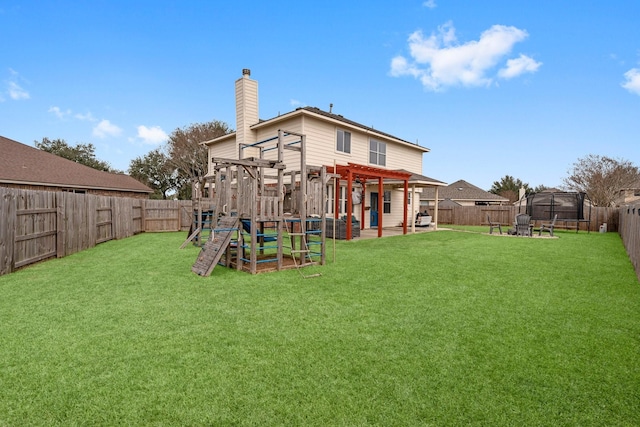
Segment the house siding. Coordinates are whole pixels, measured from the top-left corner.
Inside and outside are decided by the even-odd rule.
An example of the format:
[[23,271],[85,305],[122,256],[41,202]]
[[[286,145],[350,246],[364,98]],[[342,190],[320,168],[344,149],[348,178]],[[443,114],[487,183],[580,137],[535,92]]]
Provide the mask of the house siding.
[[258,99],[258,85],[256,81],[249,78],[249,74],[243,74],[243,77],[237,80],[235,85],[236,109],[236,138],[239,143],[249,143],[252,136],[250,128],[251,125],[259,121]]
[[[254,142],[262,141],[277,136],[279,130],[302,133],[302,127],[298,120],[292,119],[261,128],[254,132],[255,135]],[[300,156],[298,152],[288,150],[284,150],[284,158],[283,160],[287,170],[300,170]],[[277,150],[272,150],[264,153],[264,158],[276,160],[278,155]],[[277,141],[274,140],[264,144],[265,148],[275,145]],[[292,136],[287,137],[287,141],[293,141],[299,138]],[[251,157],[250,151],[244,154],[244,157]],[[257,151],[253,155],[258,156]],[[307,154],[307,159],[310,157]]]
[[238,157],[238,146],[236,142],[235,138],[233,138],[208,146],[208,176],[214,176],[214,165],[212,161],[212,157],[227,158],[234,159]]
[[[401,226],[404,220],[404,188],[395,186],[383,185],[383,194],[378,194],[381,199],[385,191],[391,191],[391,198],[390,213],[378,212],[378,222],[382,217],[382,227],[388,227]],[[371,193],[379,193],[377,185],[368,186],[363,199],[363,205],[365,208],[365,219],[364,228],[371,228]],[[411,206],[408,206],[408,220],[410,221],[417,212],[411,213]],[[419,208],[419,205],[416,205],[416,212]],[[409,194],[411,194],[411,188],[409,188]],[[358,215],[358,220],[361,218]]]
[[[277,136],[279,129],[303,134],[306,136],[307,164],[317,166],[339,164],[355,163],[393,170],[403,169],[413,173],[421,174],[422,168],[422,148],[414,148],[400,144],[383,136],[373,135],[353,128],[318,119],[302,113],[270,125],[262,125],[257,129],[253,129],[245,138],[246,143],[253,143]],[[217,142],[209,146],[209,157],[220,157],[237,158],[239,138]],[[381,166],[369,163],[369,143],[372,138],[386,144],[386,166]],[[351,153],[345,153],[336,150],[336,136],[338,128],[351,133]],[[299,169],[299,154],[285,149],[284,161],[288,169]],[[248,148],[243,151],[243,157],[256,157],[260,154],[257,149]],[[266,159],[277,159],[277,152],[273,150],[263,154]]]
[[422,174],[422,152],[409,147],[396,144],[391,144],[387,143],[387,163],[386,168],[394,170],[399,169],[404,169],[410,172],[418,174]]
[[[340,164],[355,163],[388,169],[404,169],[414,173],[422,173],[422,151],[398,144],[391,140],[376,136],[374,139],[386,143],[387,154],[385,167],[369,163],[369,143],[371,136],[364,132],[316,119],[307,115],[301,115],[269,126],[261,127],[253,140],[258,141],[277,135],[277,130],[281,129],[304,134],[306,138],[307,160],[308,165],[323,166],[321,165],[331,166],[335,163]],[[338,128],[351,133],[351,153],[345,153],[336,150],[336,136]],[[296,157],[294,153],[285,151],[285,162],[289,169],[290,159]],[[275,159],[275,152],[269,152],[265,157]],[[297,165],[292,167],[297,170]]]
[[[389,169],[403,169],[415,173],[420,173],[422,168],[422,156],[423,152],[376,135],[373,139],[386,143],[386,166],[369,164],[369,142],[371,135],[363,131],[301,114],[270,125],[262,125],[257,129],[253,129],[247,143],[263,141],[278,135],[279,129],[306,135],[306,164],[312,166],[331,166],[335,163],[341,165],[354,163]],[[384,185],[384,191],[391,191],[391,213],[379,213],[383,226],[398,226],[404,222],[404,187],[396,185]],[[237,158],[238,154],[237,143],[234,138],[211,145],[209,149],[210,157]],[[336,151],[336,137],[338,128],[351,133],[351,153]],[[353,215],[360,221],[362,207],[369,207],[371,192],[378,192],[377,184],[370,181],[361,204],[353,207]],[[296,151],[284,150],[284,162],[288,170],[298,170],[300,166],[300,157]],[[258,157],[258,149],[248,148],[243,151],[243,157]],[[365,228],[371,227],[371,209],[365,211]],[[275,160],[277,156],[277,150],[264,152],[264,158]],[[264,147],[274,146],[275,141],[264,143]],[[413,218],[415,214],[410,207],[409,218]],[[333,204],[328,211],[333,212]],[[295,136],[287,139],[293,141]],[[420,204],[416,203],[416,211]],[[211,163],[210,170],[214,167]]]

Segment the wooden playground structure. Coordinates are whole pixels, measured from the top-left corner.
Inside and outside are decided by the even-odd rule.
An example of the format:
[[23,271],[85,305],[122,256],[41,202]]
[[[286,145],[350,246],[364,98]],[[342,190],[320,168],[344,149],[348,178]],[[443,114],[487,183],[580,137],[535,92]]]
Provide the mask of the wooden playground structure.
[[[185,244],[192,240],[201,243],[201,250],[192,268],[195,273],[204,276],[209,276],[217,264],[254,274],[262,272],[325,264],[325,241],[327,188],[329,177],[324,166],[310,166],[306,164],[306,135],[279,129],[276,136],[251,144],[239,144],[238,159],[214,158],[213,198],[205,198],[198,192],[194,192],[194,224]],[[286,168],[285,157],[290,164],[296,164],[297,168]],[[205,243],[203,233],[207,228],[210,232]]]

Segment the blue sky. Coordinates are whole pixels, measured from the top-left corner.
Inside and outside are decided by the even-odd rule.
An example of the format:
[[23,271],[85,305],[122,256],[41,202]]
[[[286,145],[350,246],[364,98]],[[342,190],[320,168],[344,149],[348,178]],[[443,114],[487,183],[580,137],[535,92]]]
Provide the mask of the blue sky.
[[493,182],[509,174],[531,185],[560,186],[574,162],[590,153],[628,160],[640,167],[640,3],[636,1],[514,1],[440,0],[347,2],[330,0],[311,2],[282,0],[277,2],[239,1],[56,1],[0,0],[0,135],[31,145],[45,137],[65,139],[69,144],[94,143],[97,157],[124,171],[131,160],[162,144],[173,130],[199,121],[222,120],[235,129],[234,82],[247,67],[260,85],[260,117],[266,119],[305,105],[328,109],[333,102],[333,112],[429,148],[431,152],[424,155],[423,174],[449,183],[462,179],[488,190]]

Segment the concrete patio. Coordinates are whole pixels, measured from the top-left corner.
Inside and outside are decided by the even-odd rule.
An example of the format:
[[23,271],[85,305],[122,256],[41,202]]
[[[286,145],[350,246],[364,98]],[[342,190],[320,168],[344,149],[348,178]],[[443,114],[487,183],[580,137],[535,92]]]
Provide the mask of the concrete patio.
[[[370,239],[378,237],[378,228],[368,228],[366,229],[360,230],[360,236],[353,239],[354,240]],[[382,232],[382,237],[386,237],[399,235],[403,235],[403,227],[383,227]],[[422,233],[437,231],[438,229],[434,227],[430,226],[428,227],[415,227],[415,234]],[[411,228],[407,228],[407,235],[412,234]]]

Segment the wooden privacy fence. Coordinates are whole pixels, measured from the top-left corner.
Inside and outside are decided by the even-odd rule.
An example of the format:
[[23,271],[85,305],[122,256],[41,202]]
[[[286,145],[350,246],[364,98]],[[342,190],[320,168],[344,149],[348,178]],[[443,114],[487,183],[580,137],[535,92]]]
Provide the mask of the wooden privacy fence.
[[[193,221],[192,201],[149,200],[57,192],[21,190],[0,187],[0,275],[9,273],[20,267],[52,257],[63,257],[92,247],[106,241],[125,238],[143,232],[188,231]],[[592,208],[590,231],[598,231],[601,224],[606,223],[608,231],[620,232],[629,255],[638,271],[640,267],[640,205],[621,208]],[[460,206],[439,209],[438,222],[442,225],[452,224],[461,225],[487,225],[487,215],[494,221],[511,227],[519,206]],[[587,230],[587,224],[582,223],[579,230]]]
[[[478,226],[487,225],[487,215],[489,215],[492,222],[497,222],[504,226],[512,226],[514,221],[515,215],[519,213],[519,206],[456,206],[454,207],[441,207],[438,211],[438,223],[441,225],[474,225]],[[560,219],[556,224],[557,228],[569,228],[575,230],[576,225],[580,226],[579,230],[584,231],[599,231],[599,226],[606,222],[608,231],[618,231],[619,214],[620,208],[592,207],[590,224],[584,223],[569,222],[565,223]],[[585,217],[589,214],[585,212]]]
[[21,267],[52,257],[63,257],[93,247],[98,244],[109,240],[126,238],[145,231],[171,231],[188,230],[191,223],[191,201],[149,200],[80,194],[65,192],[35,191],[0,188],[0,275],[9,273]]
[[626,250],[633,265],[639,280],[640,280],[640,204],[628,206],[620,208],[620,217],[619,232],[623,241]]

